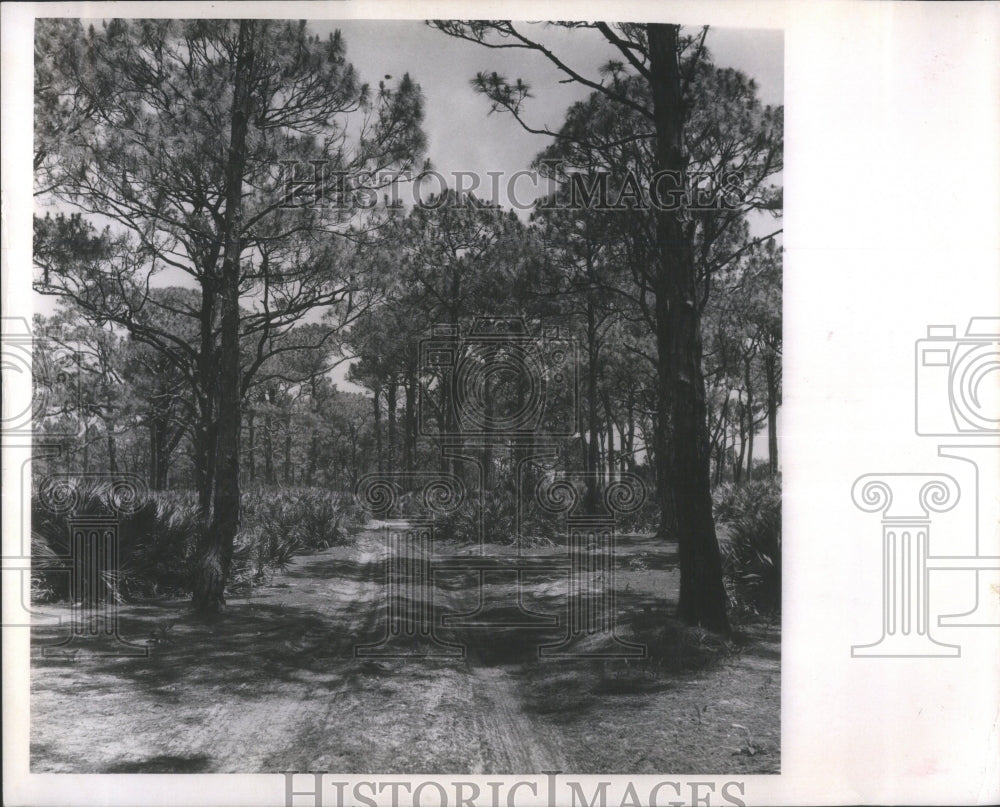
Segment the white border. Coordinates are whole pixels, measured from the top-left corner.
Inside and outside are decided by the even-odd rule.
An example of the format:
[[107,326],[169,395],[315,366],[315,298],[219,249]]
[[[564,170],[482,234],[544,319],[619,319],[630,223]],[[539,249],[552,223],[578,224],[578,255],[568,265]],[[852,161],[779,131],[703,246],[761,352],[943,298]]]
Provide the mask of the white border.
[[[850,645],[877,638],[879,527],[850,504],[850,484],[861,472],[939,470],[933,444],[914,436],[912,425],[912,346],[930,324],[951,322],[962,328],[971,315],[997,315],[1000,293],[1000,5],[989,3],[622,2],[477,3],[391,2],[312,3],[6,4],[2,7],[3,200],[2,303],[5,317],[30,311],[32,15],[126,16],[453,17],[652,19],[693,24],[785,29],[785,392],[781,440],[785,491],[785,571],[781,777],[745,777],[748,804],[939,803],[995,803],[1000,800],[998,730],[1000,665],[996,630],[962,634],[965,651],[960,659],[851,659]],[[15,629],[3,633],[4,788],[6,804],[283,804],[283,781],[276,776],[27,776],[27,690],[26,631]],[[4,467],[4,501],[12,503],[11,468]],[[5,542],[17,513],[4,507]],[[702,781],[724,781],[731,777],[696,777]]]

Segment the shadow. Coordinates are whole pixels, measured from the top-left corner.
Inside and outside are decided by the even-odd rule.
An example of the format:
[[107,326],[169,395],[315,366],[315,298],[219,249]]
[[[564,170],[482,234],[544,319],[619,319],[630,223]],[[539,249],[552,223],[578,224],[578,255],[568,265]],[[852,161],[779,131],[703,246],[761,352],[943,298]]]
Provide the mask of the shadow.
[[[144,641],[150,649],[149,657],[114,657],[101,652],[97,642],[80,641],[78,653],[71,657],[32,658],[33,666],[78,668],[77,673],[105,672],[110,675],[99,677],[93,688],[114,687],[115,678],[128,678],[144,689],[169,703],[189,688],[220,688],[221,697],[264,698],[283,683],[302,680],[302,676],[332,674],[354,663],[353,649],[355,642],[378,640],[377,613],[365,616],[362,635],[349,631],[313,610],[264,602],[231,604],[220,618],[207,622],[194,616],[186,599],[122,607],[119,616],[120,634],[133,641]],[[33,648],[55,643],[67,628],[47,627],[32,629]]]
[[629,695],[646,695],[664,691],[675,688],[675,682],[657,677],[647,669],[623,670],[620,675],[604,676],[600,677],[591,691],[594,695],[616,696]]
[[454,641],[465,644],[470,664],[491,667],[534,664],[538,663],[538,646],[557,640],[563,635],[559,627],[525,628],[503,628],[493,627],[486,635],[481,631],[452,629],[450,638]]
[[150,758],[145,760],[123,761],[104,767],[99,773],[199,773],[208,772],[211,764],[211,758],[203,755],[197,755],[188,757],[164,755]]
[[384,568],[384,563],[382,559],[365,563],[361,563],[354,559],[329,557],[319,560],[312,556],[307,564],[302,564],[290,567],[282,573],[282,577],[291,580],[321,578],[328,579],[335,578],[356,581],[368,581],[381,574]]

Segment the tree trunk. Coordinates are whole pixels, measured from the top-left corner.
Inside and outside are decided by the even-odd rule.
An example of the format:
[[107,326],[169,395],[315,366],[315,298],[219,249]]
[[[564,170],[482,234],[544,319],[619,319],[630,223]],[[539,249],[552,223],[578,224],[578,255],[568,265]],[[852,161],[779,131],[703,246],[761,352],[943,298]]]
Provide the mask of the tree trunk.
[[383,447],[381,423],[380,390],[376,387],[374,391],[373,402],[374,424],[374,431],[376,443],[376,447],[377,469],[380,474],[384,471],[383,462]]
[[746,474],[745,478],[747,482],[752,481],[752,476],[755,426],[753,408],[754,403],[752,381],[751,366],[752,356],[749,355],[744,358],[745,366],[745,382],[747,389],[747,445]]
[[197,363],[199,387],[196,392],[198,404],[198,423],[193,430],[195,461],[195,478],[198,491],[200,526],[203,531],[208,529],[212,514],[212,498],[215,477],[216,435],[215,413],[216,401],[213,386],[216,376],[216,347],[214,339],[217,299],[217,285],[214,275],[214,265],[206,259],[201,287],[200,328],[200,350]]
[[439,390],[439,414],[438,419],[440,471],[446,474],[451,472],[452,466],[452,458],[446,454],[444,448],[447,436],[451,427],[451,376],[450,372],[445,372],[442,377]]
[[730,400],[727,394],[722,406],[719,417],[718,432],[716,440],[716,454],[715,485],[721,485],[725,463],[728,438],[728,413]]
[[598,502],[599,444],[598,432],[597,392],[598,355],[596,315],[593,302],[588,298],[587,307],[587,395],[588,401],[587,416],[589,436],[587,443],[586,464],[586,485],[585,512],[593,514],[597,512]]
[[404,428],[405,432],[404,447],[404,470],[409,471],[414,470],[416,456],[416,435],[417,431],[416,414],[417,374],[415,366],[411,365],[408,367],[405,391]]
[[255,440],[256,436],[255,425],[255,414],[252,408],[247,417],[248,433],[248,475],[251,483],[256,482],[256,464],[255,453],[256,449]]
[[351,490],[353,491],[357,484],[360,477],[360,472],[359,468],[357,447],[358,447],[357,431],[355,427],[351,426],[349,431],[350,437],[351,459]]
[[112,424],[106,421],[105,424],[107,450],[108,454],[108,469],[111,474],[116,474],[118,470],[116,444]]
[[634,395],[631,389],[629,391],[627,405],[627,426],[626,431],[623,437],[627,469],[634,472],[636,466],[635,451],[635,441],[636,427],[634,407],[635,407]]
[[195,484],[198,491],[199,514],[202,528],[207,529],[211,518],[212,508],[212,496],[215,473],[215,433],[216,429],[213,419],[214,407],[207,401],[200,407],[199,421],[193,429],[194,467]]
[[387,454],[389,471],[394,473],[397,469],[396,464],[396,420],[397,392],[398,390],[395,378],[390,378],[386,396],[387,404],[387,438],[388,450]]
[[615,480],[617,476],[614,434],[615,428],[609,392],[605,389],[602,396],[606,419],[607,445],[607,461],[608,481],[611,482]]
[[[670,433],[667,475],[673,506],[673,520],[679,545],[680,591],[678,614],[685,622],[729,634],[729,628],[720,554],[715,532],[710,486],[710,452],[707,429],[705,388],[701,365],[702,352],[696,276],[691,241],[675,211],[659,209],[656,218],[658,253],[656,295],[658,366],[661,405],[669,398]],[[677,50],[679,25],[649,24],[647,28],[658,170],[684,172],[686,168],[683,140],[684,112]],[[659,450],[666,449],[665,430],[662,424]]]
[[769,471],[772,477],[778,474],[778,453],[776,421],[778,392],[777,388],[776,355],[769,350],[765,358],[765,370],[767,390],[767,404]]
[[306,472],[304,481],[306,486],[311,487],[314,485],[315,472],[317,467],[319,447],[319,439],[314,433],[310,439]]
[[241,385],[239,339],[239,293],[242,216],[243,175],[246,158],[245,146],[249,114],[249,75],[252,65],[255,22],[242,19],[239,29],[231,123],[230,145],[226,169],[226,205],[224,231],[224,251],[221,282],[221,338],[218,373],[219,418],[213,516],[210,528],[201,535],[193,597],[194,609],[203,614],[219,613],[225,606],[224,592],[230,569],[234,542],[240,526],[240,495],[239,464]]
[[158,419],[151,417],[148,422],[149,436],[149,450],[148,481],[150,489],[155,491],[161,489],[158,485],[160,457],[160,446],[161,442],[160,431],[160,425]]
[[178,429],[171,439],[169,432],[169,416],[154,414],[148,422],[150,436],[149,449],[149,484],[151,490],[165,490],[167,486],[167,478],[170,456],[183,434],[183,429]]
[[81,471],[85,474],[89,473],[90,457],[90,424],[85,422],[83,436],[82,465]]
[[266,390],[265,399],[268,405],[265,410],[264,423],[264,471],[265,483],[272,486],[276,481],[274,466],[273,435],[274,430],[272,414],[272,407],[275,395],[273,387]]
[[293,483],[292,462],[291,458],[292,448],[291,413],[289,412],[284,415],[284,457],[283,480],[284,485],[288,486]]
[[746,453],[747,437],[747,430],[748,430],[745,404],[741,402],[740,410],[739,433],[739,451],[738,458],[734,451],[733,474],[733,480],[736,485],[742,484],[743,478],[743,470]]

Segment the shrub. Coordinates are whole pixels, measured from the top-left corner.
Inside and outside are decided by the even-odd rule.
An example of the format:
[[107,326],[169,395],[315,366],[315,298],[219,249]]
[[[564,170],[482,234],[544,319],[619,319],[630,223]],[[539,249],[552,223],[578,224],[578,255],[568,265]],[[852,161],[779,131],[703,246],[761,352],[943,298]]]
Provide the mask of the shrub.
[[[298,552],[346,543],[352,530],[362,525],[361,512],[351,496],[318,489],[273,490],[257,489],[244,492],[241,503],[241,530],[235,541],[229,587],[236,589],[269,580],[275,571],[285,567]],[[201,527],[196,493],[192,491],[149,492],[128,514],[118,515],[119,559],[117,572],[108,565],[97,568],[106,594],[116,590],[122,600],[159,594],[180,595],[190,593],[192,563]],[[115,513],[108,505],[109,481],[82,478],[70,481],[79,493],[72,513],[46,509],[35,487],[32,498],[32,599],[37,602],[64,599],[70,596],[70,516],[109,516]],[[77,573],[86,573],[81,557],[75,559]]]
[[[505,485],[486,491],[483,502],[482,525],[484,542],[508,546],[517,541],[517,497]],[[473,543],[478,541],[480,528],[477,491],[473,491],[462,505],[447,515],[438,517],[435,534],[446,540],[453,540],[463,543]],[[543,510],[531,499],[521,514],[523,541],[527,543],[551,543],[562,531],[560,518]]]
[[616,519],[616,527],[622,534],[635,533],[658,533],[661,515],[660,508],[660,502],[653,488],[647,487],[646,496],[641,505],[634,510],[618,515]]
[[[117,589],[118,596],[125,599],[160,593],[180,593],[188,590],[191,560],[198,536],[199,524],[196,506],[175,500],[160,500],[151,494],[134,506],[133,512],[117,515],[118,545],[118,566],[115,570],[106,558],[99,559],[96,572],[102,579],[101,589],[109,594]],[[67,564],[71,556],[70,513],[51,510],[44,506],[36,487],[32,497],[32,592],[41,599],[64,599],[70,595],[70,577]],[[79,495],[72,516],[113,516],[116,512],[108,505],[110,485],[107,481],[82,478],[72,482]],[[82,558],[73,558],[76,573],[85,577],[90,573]]]
[[364,525],[363,514],[350,495],[318,489],[274,489],[258,488],[243,492],[242,501],[242,527],[235,544],[230,586],[239,589],[269,581],[275,572],[285,568],[296,555],[305,551],[313,551],[347,543],[352,532]]
[[741,486],[723,485],[714,493],[716,518],[720,526],[720,542],[726,586],[733,609],[741,617],[761,614],[774,615],[781,611],[781,499],[780,478],[751,481]]

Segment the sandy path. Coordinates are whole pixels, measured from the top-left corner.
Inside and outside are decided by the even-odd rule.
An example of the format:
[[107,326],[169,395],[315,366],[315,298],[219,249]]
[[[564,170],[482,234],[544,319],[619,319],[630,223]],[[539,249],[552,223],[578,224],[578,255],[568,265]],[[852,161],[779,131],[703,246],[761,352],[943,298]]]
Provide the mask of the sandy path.
[[506,669],[501,667],[471,667],[476,689],[480,696],[478,700],[484,718],[483,723],[495,762],[494,769],[473,772],[479,774],[536,774],[542,771],[566,771],[569,765],[561,748],[564,741],[551,727],[534,718],[525,711],[515,683],[509,676]]
[[[354,544],[296,558],[285,572],[247,598],[231,600],[225,616],[213,625],[194,620],[185,601],[167,600],[122,606],[120,613],[121,634],[132,641],[153,641],[148,658],[127,658],[97,654],[89,644],[69,657],[40,657],[41,646],[59,640],[66,629],[43,627],[33,630],[31,764],[34,772],[261,772],[298,771],[499,774],[626,769],[643,752],[641,768],[655,770],[674,762],[677,745],[672,739],[650,755],[649,734],[705,696],[700,685],[598,698],[599,673],[586,664],[538,664],[530,653],[497,654],[498,633],[454,628],[443,637],[468,645],[468,657],[357,659],[353,650],[358,643],[377,643],[385,633],[385,540],[380,531],[361,532]],[[777,659],[767,659],[760,670],[751,665],[716,677],[721,698],[757,685],[766,711],[760,732],[776,738]],[[750,723],[754,714],[720,712],[714,734],[699,722],[706,755],[731,743],[731,722]],[[437,606],[453,613],[468,611],[470,590],[467,584],[437,591]],[[67,607],[46,606],[40,612],[69,618]],[[774,759],[737,761],[774,768]],[[734,702],[741,710],[757,710],[753,702]],[[533,648],[537,633],[521,645]],[[650,726],[638,725],[647,714]],[[681,761],[691,771],[698,764]]]
[[[354,643],[377,640],[384,631],[383,583],[385,548],[380,532],[360,534],[355,547],[333,549],[298,558],[286,572],[248,599],[232,601],[220,625],[200,625],[187,615],[185,602],[121,608],[122,633],[134,641],[150,632],[162,637],[146,659],[105,657],[83,648],[71,657],[35,658],[32,679],[32,768],[38,771],[152,771],[245,772],[290,770],[382,770],[394,767],[449,770],[456,764],[485,772],[528,771],[558,764],[551,737],[534,738],[533,721],[522,713],[516,689],[501,667],[481,668],[469,660],[354,659]],[[39,645],[60,635],[57,629],[38,629],[34,638]],[[69,617],[66,608],[46,607],[44,613]]]

